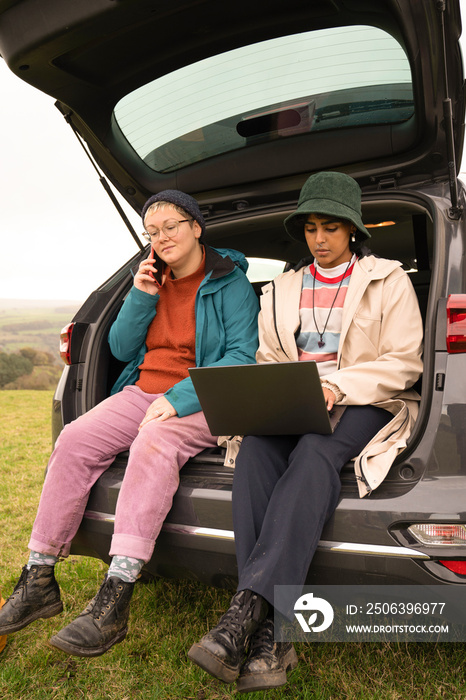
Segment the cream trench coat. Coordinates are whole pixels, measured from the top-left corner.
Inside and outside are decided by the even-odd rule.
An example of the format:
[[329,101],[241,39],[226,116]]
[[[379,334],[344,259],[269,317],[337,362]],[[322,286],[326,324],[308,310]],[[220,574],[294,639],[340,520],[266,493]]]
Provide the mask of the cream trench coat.
[[[404,449],[418,413],[419,395],[411,388],[422,373],[422,321],[416,296],[411,281],[399,262],[368,256],[357,260],[352,273],[343,309],[342,324],[337,363],[338,370],[324,377],[325,381],[337,386],[343,396],[338,402],[343,405],[374,405],[388,410],[394,417],[369,443],[355,459],[354,466],[360,497],[364,497],[381,484],[398,453]],[[298,352],[295,338],[300,326],[299,309],[304,267],[296,271],[290,271],[280,275],[262,289],[259,323],[259,347],[256,356],[257,363],[298,361]],[[229,441],[226,462],[232,464],[238,443]]]

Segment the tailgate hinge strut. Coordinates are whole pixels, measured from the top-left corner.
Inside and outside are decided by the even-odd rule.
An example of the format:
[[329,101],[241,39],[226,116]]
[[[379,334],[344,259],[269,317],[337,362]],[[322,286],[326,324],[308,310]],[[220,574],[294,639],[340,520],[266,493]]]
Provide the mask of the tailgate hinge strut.
[[463,211],[463,207],[459,204],[458,191],[458,184],[456,170],[455,141],[454,137],[452,104],[449,96],[448,79],[448,74],[446,54],[445,16],[446,6],[446,0],[436,0],[436,6],[440,13],[442,40],[445,93],[445,98],[443,101],[443,107],[444,125],[446,136],[447,155],[450,190],[451,207],[449,213],[450,218],[457,220],[461,218]]
[[101,172],[94,158],[85,144],[81,136],[75,127],[71,120],[71,112],[64,113],[62,112],[65,119],[69,125],[90,161],[95,170],[104,189],[114,205],[133,238],[136,242],[140,250],[144,250],[145,246],[140,240],[136,232],[117,199],[107,180]]

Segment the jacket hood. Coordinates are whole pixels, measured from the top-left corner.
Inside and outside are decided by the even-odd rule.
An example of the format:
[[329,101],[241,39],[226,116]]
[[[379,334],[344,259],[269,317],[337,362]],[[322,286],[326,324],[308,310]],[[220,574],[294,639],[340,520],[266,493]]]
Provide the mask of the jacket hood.
[[227,248],[211,248],[216,252],[223,258],[230,258],[231,261],[245,273],[246,273],[249,267],[249,264],[244,254],[236,250]]

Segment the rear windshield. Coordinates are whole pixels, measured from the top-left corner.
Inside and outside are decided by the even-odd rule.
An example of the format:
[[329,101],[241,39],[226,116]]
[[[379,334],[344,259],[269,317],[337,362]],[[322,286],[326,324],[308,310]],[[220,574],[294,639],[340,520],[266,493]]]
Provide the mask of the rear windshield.
[[414,113],[413,95],[410,66],[404,50],[392,36],[375,27],[353,26],[300,33],[250,45],[197,62],[150,82],[124,97],[115,107],[114,117],[125,137],[141,159],[156,172],[168,173],[219,154],[249,147],[261,142],[294,137],[304,133],[348,127],[398,123],[408,120]]

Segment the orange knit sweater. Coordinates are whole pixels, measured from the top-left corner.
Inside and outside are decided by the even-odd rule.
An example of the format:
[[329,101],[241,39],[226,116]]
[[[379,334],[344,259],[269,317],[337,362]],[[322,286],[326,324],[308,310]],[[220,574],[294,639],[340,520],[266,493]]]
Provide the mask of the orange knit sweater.
[[143,362],[140,366],[140,376],[136,383],[146,393],[163,393],[180,381],[188,376],[188,368],[195,366],[195,296],[200,284],[205,276],[205,257],[195,273],[179,279],[172,279],[167,269],[167,278],[159,291],[160,297],[157,303],[157,313],[149,326],[146,339],[147,351]]

